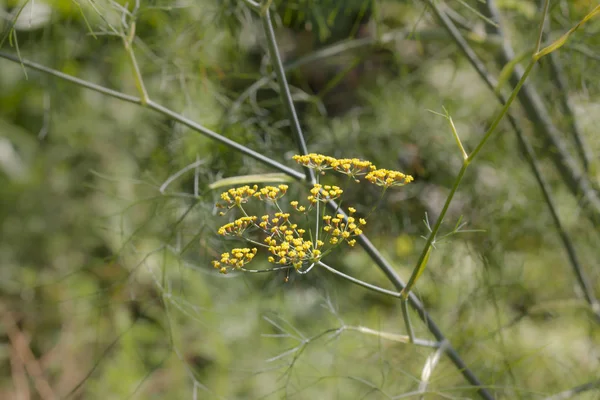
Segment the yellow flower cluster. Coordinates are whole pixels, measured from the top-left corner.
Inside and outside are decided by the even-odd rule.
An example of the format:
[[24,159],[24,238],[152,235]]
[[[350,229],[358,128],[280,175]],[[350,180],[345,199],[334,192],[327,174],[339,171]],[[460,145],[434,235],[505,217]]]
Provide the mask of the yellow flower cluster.
[[236,206],[238,206],[248,201],[248,199],[254,195],[258,189],[258,185],[254,185],[251,189],[248,185],[237,188],[232,188],[227,191],[222,193],[220,197],[226,204],[221,204],[217,203],[216,207],[230,209]]
[[337,160],[332,157],[314,153],[311,153],[307,155],[297,155],[293,156],[293,160],[294,160],[301,165],[313,169],[322,174],[326,173],[323,171],[333,168],[332,164]]
[[273,255],[268,258],[268,262],[284,265],[292,265],[296,270],[300,269],[305,262],[318,262],[322,253],[320,249],[325,243],[318,239],[316,246],[310,241],[298,236],[287,235],[283,241],[279,241],[272,236],[265,239],[265,241],[269,246],[268,250]]
[[350,206],[349,211],[350,215],[347,219],[347,224],[344,220],[344,216],[341,214],[337,214],[335,218],[329,215],[325,215],[322,220],[326,223],[322,229],[330,235],[329,243],[335,245],[344,240],[352,247],[356,244],[356,240],[350,238],[361,235],[363,231],[358,227],[366,225],[366,220],[362,218],[358,219],[358,226],[356,220],[352,215],[357,211]]
[[343,190],[336,186],[331,186],[327,185],[323,186],[319,184],[314,184],[312,189],[310,191],[311,195],[308,196],[308,199],[311,204],[316,204],[318,201],[325,202],[339,198],[343,194]]
[[414,180],[413,177],[397,171],[382,169],[378,169],[375,165],[368,161],[352,158],[337,159],[332,157],[314,153],[306,155],[296,155],[292,158],[301,165],[314,169],[324,175],[326,170],[331,169],[348,176],[359,182],[358,177],[364,175],[368,181],[382,187],[388,188],[392,186],[402,186]]
[[[217,231],[219,235],[239,237],[268,250],[268,262],[298,270],[305,266],[317,262],[344,241],[350,246],[357,244],[355,237],[362,234],[362,228],[366,223],[365,219],[353,217],[356,211],[353,207],[348,208],[349,215],[345,220],[343,214],[317,216],[322,219],[321,230],[310,235],[310,239],[304,239],[306,231],[290,220],[290,214],[283,211],[277,202],[287,193],[289,186],[283,184],[276,186],[265,186],[259,189],[258,185],[233,188],[221,193],[221,202],[217,207],[229,209],[238,207],[244,216],[222,226]],[[397,171],[376,168],[371,162],[354,158],[337,159],[319,154],[312,153],[307,155],[297,155],[292,158],[303,166],[316,170],[317,173],[324,174],[327,169],[346,175],[358,182],[358,178],[362,176],[368,181],[386,189],[393,186],[402,186],[412,181],[413,177]],[[309,193],[307,206],[301,206],[298,201],[290,201],[291,208],[300,213],[308,214],[316,204],[323,203],[340,198],[344,192],[340,187],[315,183]],[[231,252],[223,253],[220,259],[213,261],[213,266],[222,273],[226,273],[230,270],[239,270],[252,261],[257,253],[257,248],[234,248]],[[253,216],[248,215],[243,205],[252,198],[274,205],[279,212],[273,215]],[[250,231],[261,232],[266,236],[264,243],[260,243],[246,236]],[[315,240],[315,236],[323,240]]]
[[366,175],[365,179],[372,183],[382,187],[387,188],[394,186],[403,186],[413,181],[415,179],[410,175],[406,175],[398,171],[389,170],[385,169],[378,169],[373,171]]
[[322,251],[318,249],[325,244],[321,241],[317,241],[316,248],[312,242],[304,239],[303,236],[306,232],[304,229],[298,228],[297,224],[294,224],[289,221],[290,213],[277,212],[272,218],[268,215],[262,216],[259,225],[269,236],[264,241],[268,247],[268,251],[273,255],[268,258],[268,262],[284,265],[291,265],[298,270],[306,262],[316,262],[320,257]]
[[377,168],[371,162],[353,158],[336,159],[332,157],[314,153],[311,153],[307,155],[296,155],[292,158],[301,165],[314,169],[319,173],[324,174],[326,170],[331,169],[354,178],[358,176],[363,175]]
[[242,268],[245,264],[249,263],[253,259],[257,252],[257,248],[235,248],[230,251],[232,252],[222,253],[220,261],[212,261],[214,268],[219,269],[220,273],[226,274],[228,271],[228,269],[238,269]]
[[333,169],[336,171],[354,178],[356,182],[360,182],[355,178],[358,176],[364,175],[371,171],[375,170],[377,168],[371,162],[362,160],[355,158],[350,159],[337,159],[332,165]]
[[224,235],[241,236],[250,226],[254,225],[257,218],[256,216],[252,216],[248,217],[243,217],[238,219],[233,222],[224,225],[218,229],[217,233],[220,235]]
[[268,200],[275,201],[279,199],[284,196],[287,192],[288,186],[283,184],[276,187],[272,186],[266,186],[262,188],[253,195],[260,200]]

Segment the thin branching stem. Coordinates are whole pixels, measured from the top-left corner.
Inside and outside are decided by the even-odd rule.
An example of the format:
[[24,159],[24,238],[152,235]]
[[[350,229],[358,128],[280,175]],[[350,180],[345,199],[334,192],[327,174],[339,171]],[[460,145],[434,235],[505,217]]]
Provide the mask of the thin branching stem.
[[422,347],[441,348],[440,343],[432,341],[415,338],[412,342],[408,336],[404,335],[374,330],[373,329],[361,326],[345,326],[345,330],[350,330],[379,337],[383,339],[403,343],[413,343]]
[[[596,317],[600,320],[600,305],[593,292],[590,281],[578,259],[573,243],[561,222],[547,182],[541,173],[532,147],[513,115],[507,113],[508,120],[516,135],[543,195],[554,222],[557,231],[560,237],[579,285],[582,290]],[[505,105],[508,101],[500,91],[495,90],[497,83],[494,77],[490,75],[485,67],[451,21],[435,2],[427,1],[438,18],[485,83],[501,104]],[[499,22],[494,29],[494,33],[501,33]],[[492,3],[487,5],[493,7]]]
[[463,163],[463,164],[456,178],[452,188],[446,200],[438,218],[434,226],[428,236],[424,247],[406,286],[402,291],[404,300],[407,298],[414,285],[426,266],[426,259],[434,242],[443,220],[453,198],[463,178],[470,161],[470,157],[466,158]]
[[401,293],[382,288],[378,286],[368,283],[353,277],[335,269],[326,264],[321,261],[320,260],[317,264],[321,267],[325,268],[328,271],[349,281],[355,284],[363,287],[378,293],[398,298],[400,298]]
[[[393,267],[383,256],[366,235],[362,234],[356,238],[357,241],[397,290],[402,291],[406,285]],[[486,400],[493,400],[494,398],[489,391],[485,388],[483,384],[466,364],[452,345],[449,342],[446,348],[446,354],[451,361],[458,370],[469,383],[476,387],[480,397]],[[406,300],[411,307],[417,314],[425,326],[438,342],[443,342],[448,340],[441,330],[425,309],[422,303],[413,292],[409,292]],[[339,209],[339,213],[343,215],[346,220],[347,216],[343,210],[339,208],[338,204],[333,200],[328,202],[328,207],[332,210]]]
[[134,75],[134,80],[137,88],[140,95],[140,104],[145,106],[148,102],[149,98],[144,82],[133,48],[133,43],[135,36],[135,30],[136,24],[134,20],[130,26],[130,30],[127,36],[123,35],[122,38],[123,44],[131,63]]
[[[557,129],[552,122],[543,104],[539,95],[530,85],[526,85],[519,95],[519,99],[529,118],[533,121],[536,128],[547,140],[555,150],[550,153],[570,191],[578,197],[582,195],[585,200],[582,204],[587,216],[594,225],[600,223],[600,196],[591,182],[580,170],[577,164],[568,153]],[[436,16],[482,79],[502,104],[506,104],[506,99],[496,88],[498,83],[496,79],[488,73],[485,66],[451,20],[437,2],[432,0],[424,0]],[[502,64],[505,65],[515,58],[514,52],[503,34],[495,5],[493,0],[487,0],[482,3],[490,17],[496,22],[496,26],[488,26],[490,33],[502,37],[503,41],[499,57]],[[517,83],[523,72],[521,67],[516,65],[511,76],[511,82]],[[523,134],[514,117],[509,115],[508,120],[517,134]],[[597,13],[600,6],[589,13],[588,17]],[[571,29],[568,33],[572,33],[575,29]]]
[[[426,243],[406,286],[401,291],[403,304],[402,311],[407,330],[411,331],[412,327],[407,308],[405,304],[408,297],[417,280],[425,269],[432,246],[452,200],[460,184],[469,165],[478,154],[494,132],[505,115],[525,82],[538,59],[534,55],[529,65],[504,105],[492,123],[490,127],[471,154],[465,159],[437,220],[427,239]],[[544,13],[540,25],[543,27],[546,17]],[[539,47],[536,47],[536,55],[539,51]],[[481,395],[485,397],[486,393]],[[539,32],[541,37],[542,31]]]
[[[548,12],[549,2],[549,0],[544,0],[544,4],[542,14],[542,21],[539,26],[538,35],[536,43],[535,53],[539,52],[542,43],[543,35],[546,23],[546,16]],[[497,22],[494,26],[498,29],[499,25]]]
[[460,184],[469,165],[479,153],[497,128],[520,91],[540,56],[541,37],[543,33],[543,28],[545,21],[547,9],[547,3],[540,24],[541,28],[539,32],[540,37],[533,56],[529,64],[509,97],[483,137],[475,148],[471,153],[464,161],[440,214],[433,228],[428,236],[426,243],[406,286],[402,291],[404,300],[412,289],[416,281],[423,271],[426,265],[426,258],[428,255],[452,200]]
[[451,128],[454,137],[456,141],[462,156],[464,160],[468,158],[468,154],[467,154],[461,141],[455,126],[452,118],[448,115],[447,118]]
[[[557,231],[560,237],[572,268],[577,278],[578,283],[591,307],[592,311],[599,320],[600,318],[600,304],[595,296],[589,279],[578,259],[574,246],[568,234],[562,224],[548,185],[540,170],[532,146],[513,115],[507,113],[508,120],[515,133],[542,193],[552,217]],[[433,2],[428,1],[437,17],[448,31],[476,71],[501,104],[505,105],[508,101],[500,91],[495,90],[497,83],[495,79],[490,75],[485,67],[463,38],[459,31],[441,9]],[[493,29],[494,33],[501,33],[499,21]],[[539,41],[538,39],[537,56],[539,60]],[[489,2],[486,7],[494,7]],[[554,53],[548,53],[551,57]],[[545,3],[544,8],[548,8]],[[594,11],[588,15],[592,14],[598,7]]]
[[416,340],[415,336],[413,327],[410,318],[408,307],[408,303],[405,298],[403,300],[402,295],[400,296],[401,300],[401,305],[403,320],[408,333],[409,338],[412,344]]
[[[294,105],[290,90],[281,58],[278,48],[274,30],[272,24],[270,12],[267,6],[262,14],[261,18],[268,45],[269,54],[277,79],[283,104],[290,120],[290,123],[300,154],[304,155],[308,154],[306,143]],[[307,167],[303,167],[309,182],[313,185],[316,181],[314,171]]]

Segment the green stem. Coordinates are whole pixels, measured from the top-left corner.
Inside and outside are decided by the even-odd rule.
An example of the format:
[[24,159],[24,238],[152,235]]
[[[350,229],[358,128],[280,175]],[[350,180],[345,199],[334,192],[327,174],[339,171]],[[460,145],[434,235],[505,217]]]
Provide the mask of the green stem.
[[447,114],[446,116],[448,120],[454,137],[460,150],[464,160],[468,158],[468,155],[465,150],[459,136],[453,121],[450,115]]
[[330,272],[347,280],[355,284],[376,292],[397,298],[400,298],[401,293],[382,288],[378,286],[368,283],[341,272],[329,266],[321,261],[320,260],[317,264]]
[[[261,18],[268,46],[269,53],[277,79],[279,85],[282,101],[290,120],[290,124],[299,149],[301,154],[306,155],[308,152],[305,140],[293,102],[282,61],[279,52],[270,14],[269,8],[261,9]],[[313,170],[307,167],[303,167],[308,181],[312,183],[316,182],[315,174]]]
[[411,341],[409,337],[405,335],[401,335],[393,333],[378,331],[362,326],[345,326],[345,330],[355,331],[366,334],[371,335],[387,340],[403,343],[412,343],[420,346],[427,347],[439,348],[441,346],[438,342],[420,339],[416,338]]
[[535,53],[539,52],[539,51],[541,47],[541,43],[543,38],[543,34],[545,26],[545,20],[548,10],[549,4],[549,0],[545,0],[544,4],[544,8],[542,14],[542,20],[539,26],[538,34],[535,51],[533,52]]
[[268,246],[263,243],[258,242],[248,238],[242,236],[238,236],[240,237],[247,242],[250,243],[254,244],[254,245],[266,248],[270,247]]
[[142,75],[133,50],[132,44],[135,37],[135,31],[136,25],[134,20],[131,24],[130,30],[128,36],[123,36],[122,38],[125,49],[130,59],[132,66],[134,74],[135,83],[137,88],[140,95],[140,103],[143,107],[148,104],[149,98],[148,94],[146,90]]
[[413,327],[411,322],[410,321],[409,313],[408,308],[408,303],[407,299],[403,298],[401,298],[401,306],[403,318],[408,334],[410,342],[413,343],[415,342],[415,337]]
[[[187,127],[194,131],[240,152],[293,178],[303,182],[307,179],[304,174],[278,162],[209,129],[202,125],[164,106],[154,102],[149,99],[146,107]],[[2,58],[35,70],[39,71],[82,87],[128,103],[144,106],[141,99],[138,97],[127,94],[96,84],[87,81],[31,61],[17,57],[7,53],[0,51],[0,58]]]
[[418,278],[422,273],[426,266],[426,258],[429,254],[431,248],[453,198],[460,184],[469,165],[478,154],[495,131],[518,94],[521,88],[527,79],[537,60],[532,58],[522,77],[506,102],[486,133],[472,153],[465,159],[451,190],[446,200],[442,210],[432,230],[428,236],[428,238],[409,280],[406,286],[402,291],[403,299],[407,298],[409,293],[414,286]]

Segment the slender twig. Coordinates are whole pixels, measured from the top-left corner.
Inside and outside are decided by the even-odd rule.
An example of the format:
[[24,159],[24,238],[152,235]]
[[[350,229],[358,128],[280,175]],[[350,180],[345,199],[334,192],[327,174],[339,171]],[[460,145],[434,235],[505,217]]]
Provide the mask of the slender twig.
[[[363,333],[376,336],[383,339],[403,343],[411,343],[410,337],[405,335],[401,335],[393,333],[378,331],[366,327],[360,326],[345,326],[345,330],[352,330]],[[412,343],[413,343],[423,347],[427,347],[438,348],[443,347],[437,342],[430,341],[421,339],[415,339]]]
[[[200,166],[206,162],[206,160],[198,160],[198,158],[195,162],[188,165],[166,179],[159,189],[160,193],[163,194],[168,186],[174,181],[180,177],[188,171],[192,169],[196,169]],[[196,178],[194,184],[194,195],[197,195],[198,190],[197,186]]]
[[402,294],[400,297],[402,301],[401,302],[401,307],[403,319],[403,321],[408,332],[408,335],[412,343],[416,340],[416,339],[413,327],[411,322],[410,317],[408,310],[408,302],[403,299],[402,298]]
[[[546,24],[546,16],[548,12],[549,4],[549,0],[542,0],[543,2],[543,8],[542,12],[543,18],[541,23],[539,24],[538,29],[537,41],[536,42],[535,53],[539,52],[539,51],[541,47],[543,36]],[[500,26],[498,20],[494,20],[495,24],[491,26],[497,28],[501,27]]]
[[[282,61],[280,56],[268,6],[264,9],[264,13],[261,17],[265,34],[267,39],[269,53],[274,69],[280,89],[280,94],[286,111],[290,120],[290,123],[295,140],[301,154],[305,156],[308,152],[305,140],[293,102]],[[304,167],[305,173],[309,181],[313,185],[316,181],[314,171],[308,167]]]
[[136,24],[134,20],[130,26],[130,30],[127,36],[123,35],[122,39],[124,47],[129,57],[133,70],[134,75],[134,79],[137,88],[140,94],[140,99],[141,105],[145,105],[149,102],[149,98],[139,66],[132,45],[135,38],[135,32]]
[[[242,145],[217,133],[186,117],[171,110],[166,107],[149,100],[145,107],[164,115],[190,128],[195,131],[232,148],[298,180],[304,180],[304,174],[293,169]],[[142,102],[140,98],[98,85],[28,60],[16,57],[10,54],[0,52],[0,57],[22,65],[32,69],[37,70],[94,91],[126,102],[143,106]]]
[[320,261],[316,264],[324,268],[328,271],[345,279],[353,283],[373,291],[393,297],[400,298],[401,294],[398,292],[391,291],[369,283],[363,281],[346,274],[331,267]]

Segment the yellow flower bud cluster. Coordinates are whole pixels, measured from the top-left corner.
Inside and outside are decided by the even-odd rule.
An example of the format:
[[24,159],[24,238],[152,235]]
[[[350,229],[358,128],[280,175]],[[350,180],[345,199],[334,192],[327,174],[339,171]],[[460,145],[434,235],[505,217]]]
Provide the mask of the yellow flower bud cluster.
[[292,158],[301,165],[314,169],[323,175],[327,169],[332,169],[337,172],[347,175],[359,183],[358,177],[364,175],[368,181],[382,187],[388,188],[392,186],[402,186],[412,181],[413,177],[397,171],[382,169],[378,169],[375,165],[368,161],[355,158],[349,158],[337,159],[332,157],[314,153],[306,155],[296,155]]
[[274,214],[274,217],[270,217],[269,215],[263,215],[261,218],[261,222],[257,225],[263,229],[265,233],[272,234],[278,234],[282,232],[286,232],[288,230],[295,230],[298,226],[295,224],[291,224],[289,221],[290,214],[288,213],[279,212]]
[[250,227],[254,225],[257,218],[256,216],[252,216],[248,217],[242,217],[230,223],[224,225],[218,229],[217,233],[224,236],[228,235],[235,236],[240,236]]
[[310,191],[311,195],[308,196],[308,199],[311,204],[316,204],[318,201],[325,202],[339,198],[343,194],[343,190],[336,186],[323,185],[319,184],[314,184],[312,189]]
[[360,182],[355,178],[358,176],[364,175],[371,171],[375,170],[377,168],[371,162],[362,160],[355,158],[350,159],[337,159],[332,165],[333,169],[336,171],[354,178],[355,182]]
[[261,216],[261,221],[258,225],[268,235],[264,240],[269,252],[273,255],[268,258],[268,262],[284,265],[291,265],[298,270],[306,262],[314,262],[319,259],[321,252],[319,248],[325,244],[321,241],[317,241],[316,246],[310,241],[306,241],[302,236],[307,232],[289,221],[290,213],[277,212],[273,217],[266,215]]
[[217,203],[217,208],[225,208],[230,209],[236,206],[246,203],[250,197],[254,196],[258,189],[258,185],[254,185],[251,189],[248,185],[237,188],[232,188],[227,191],[222,193],[220,197],[225,203]]
[[306,208],[303,206],[299,206],[299,202],[297,201],[291,201],[290,204],[295,210],[302,213],[306,211]]
[[298,235],[289,234],[284,236],[283,241],[275,235],[266,238],[265,242],[269,246],[268,251],[273,255],[268,257],[268,262],[284,265],[291,265],[297,270],[301,268],[305,262],[318,262],[322,253],[320,249],[325,243],[318,240],[315,246],[310,240],[306,240]]
[[283,184],[276,187],[272,186],[266,186],[262,188],[253,195],[260,200],[267,200],[276,201],[282,197],[287,193],[288,186]]
[[336,160],[336,159],[332,157],[314,153],[311,153],[307,155],[297,155],[293,156],[293,160],[294,160],[301,165],[315,170],[319,173],[324,174],[326,173],[323,171],[333,168],[332,165]]
[[331,169],[354,178],[358,176],[363,175],[377,168],[371,163],[371,162],[354,158],[349,158],[337,159],[332,157],[314,153],[306,155],[296,155],[292,158],[301,165],[314,169],[319,173],[324,174],[326,170]]
[[410,175],[406,175],[398,171],[389,170],[385,169],[378,169],[373,171],[366,175],[365,179],[374,184],[382,187],[387,188],[394,186],[403,186],[413,181],[415,179]]
[[257,248],[234,248],[229,252],[221,254],[220,262],[216,260],[212,262],[214,268],[219,269],[219,272],[226,274],[228,271],[228,269],[234,269],[238,270],[251,261],[257,253]]
[[[221,194],[221,203],[216,207],[231,209],[235,207],[240,209],[244,216],[222,226],[216,232],[223,236],[235,236],[268,250],[268,262],[298,270],[304,267],[315,263],[345,241],[350,247],[356,244],[355,237],[362,234],[362,229],[366,222],[364,218],[355,218],[356,209],[348,207],[348,216],[345,220],[343,214],[317,216],[324,222],[316,225],[319,231],[311,233],[310,239],[304,239],[306,231],[293,222],[290,213],[284,212],[278,202],[288,192],[288,185],[281,184],[277,186],[265,186],[259,189],[258,185],[233,188]],[[306,155],[297,155],[292,158],[300,164],[323,175],[328,169],[348,176],[358,182],[358,178],[362,176],[368,181],[386,189],[393,186],[402,186],[412,181],[413,177],[397,171],[376,168],[371,162],[354,158],[337,159],[332,157],[313,153]],[[297,212],[307,215],[322,202],[326,202],[340,198],[344,192],[340,187],[315,183],[310,190],[306,207],[301,205],[296,200],[290,202],[290,206]],[[213,261],[213,266],[225,274],[230,270],[240,269],[253,260],[257,252],[257,248],[235,248],[230,252],[222,254],[220,259]],[[277,209],[277,213],[260,217],[248,215],[243,205],[252,198],[263,201]],[[251,231],[261,233],[266,236],[263,243],[247,236]]]
[[363,233],[359,226],[363,226],[366,225],[366,220],[362,218],[358,219],[358,226],[356,220],[352,215],[357,211],[350,206],[349,211],[350,216],[347,218],[347,222],[344,222],[344,216],[341,214],[337,214],[335,218],[329,215],[325,215],[323,218],[325,225],[322,229],[329,234],[329,244],[337,245],[341,241],[346,241],[352,248],[357,241],[351,237],[360,235]]

